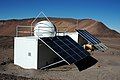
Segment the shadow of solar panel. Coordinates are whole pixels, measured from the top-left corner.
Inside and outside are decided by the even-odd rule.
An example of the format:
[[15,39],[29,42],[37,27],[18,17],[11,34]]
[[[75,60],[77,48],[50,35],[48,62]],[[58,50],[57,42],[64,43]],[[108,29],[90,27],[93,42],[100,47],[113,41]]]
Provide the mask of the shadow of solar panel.
[[76,62],[77,63],[74,63],[77,67],[79,70],[80,71],[84,70],[92,66],[98,62],[96,59],[90,56],[87,56],[87,57],[81,60]]
[[55,37],[41,38],[44,42],[54,50],[57,54],[63,58],[70,64],[74,63],[81,60],[82,59],[83,59],[88,56],[89,56],[89,53],[85,50],[84,50],[82,46],[77,43],[72,39],[68,36],[55,36]]

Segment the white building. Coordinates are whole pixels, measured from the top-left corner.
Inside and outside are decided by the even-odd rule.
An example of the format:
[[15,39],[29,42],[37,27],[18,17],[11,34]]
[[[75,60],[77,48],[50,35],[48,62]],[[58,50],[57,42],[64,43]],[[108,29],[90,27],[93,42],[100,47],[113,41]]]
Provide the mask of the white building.
[[[59,59],[58,55],[56,55],[53,51],[40,41],[37,37],[33,36],[28,36],[30,37],[15,37],[14,40],[14,64],[17,65],[18,65],[24,68],[29,69],[36,69],[44,67],[49,64],[54,63],[55,63],[55,61],[58,57]],[[78,40],[78,34],[75,32],[71,33],[67,33],[65,34],[63,33],[59,33],[60,36],[67,35],[68,35],[77,42]]]
[[[40,41],[39,38],[44,37],[54,37],[55,35],[60,36],[68,35],[74,40],[77,42],[78,42],[78,34],[77,32],[67,33],[60,33],[54,34],[56,33],[55,28],[55,26],[49,22],[47,21],[42,21],[37,23],[35,28],[34,29],[34,34],[35,36],[18,37],[15,37],[14,40],[14,64],[17,65],[18,65],[24,68],[29,69],[33,69],[31,68],[35,69],[42,68],[44,67],[52,64],[52,65],[57,63],[60,59],[58,55],[42,42],[41,43],[41,39]],[[59,60],[57,60],[58,58]]]
[[[97,39],[88,32],[84,30],[76,30],[76,32],[69,32],[57,33],[56,27],[49,21],[41,21],[36,24],[34,30],[34,36],[19,37],[15,37],[14,40],[14,64],[22,67],[28,69],[43,69],[51,67],[57,65],[61,63],[65,63],[69,64],[69,65],[73,63],[77,66],[80,71],[85,69],[93,65],[98,61],[89,55],[91,54],[87,51],[85,50],[92,50],[94,49],[99,50],[103,50],[103,51],[107,49],[108,48],[104,45]],[[84,45],[85,45],[85,48],[81,47]],[[79,42],[80,44],[77,43]],[[87,44],[89,45],[86,45]]]

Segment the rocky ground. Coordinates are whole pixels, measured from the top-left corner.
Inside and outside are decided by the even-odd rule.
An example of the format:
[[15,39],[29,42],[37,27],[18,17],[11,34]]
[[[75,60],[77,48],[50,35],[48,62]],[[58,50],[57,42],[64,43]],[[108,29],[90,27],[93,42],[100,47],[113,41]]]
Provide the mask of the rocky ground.
[[35,70],[31,69],[31,70],[24,69],[20,67],[13,64],[13,62],[8,62],[8,63],[4,65],[0,65],[0,80],[120,80],[120,39],[118,38],[99,38],[110,48],[107,51],[103,52],[96,52],[98,51],[92,52],[92,56],[98,60],[98,63],[95,65],[87,69],[80,72],[78,70],[74,64],[70,65],[66,65],[54,68],[47,70]]

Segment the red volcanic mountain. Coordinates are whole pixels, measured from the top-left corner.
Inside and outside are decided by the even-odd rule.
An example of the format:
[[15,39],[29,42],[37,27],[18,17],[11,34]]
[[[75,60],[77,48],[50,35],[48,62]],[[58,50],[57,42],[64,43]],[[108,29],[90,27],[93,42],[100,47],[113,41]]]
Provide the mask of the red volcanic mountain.
[[[56,26],[59,31],[66,31],[64,30],[72,32],[76,30],[74,29],[84,29],[88,31],[92,34],[99,37],[120,37],[120,34],[114,30],[109,29],[108,27],[101,22],[96,21],[91,19],[83,19],[79,20],[70,18],[53,18],[49,17],[49,18]],[[1,20],[0,23],[0,36],[15,36],[16,28],[17,25],[25,25],[23,26],[28,25],[30,25],[33,20],[33,18],[29,19],[25,19],[17,20],[14,19],[12,20]],[[40,21],[42,19],[38,19],[36,22]]]
[[120,34],[114,30],[109,29],[106,25],[101,22],[95,21],[96,20],[86,19],[82,19],[84,20],[80,20],[79,24],[79,28],[82,29],[84,29],[88,31],[92,34],[96,36],[103,37],[117,37],[115,38],[120,37]]

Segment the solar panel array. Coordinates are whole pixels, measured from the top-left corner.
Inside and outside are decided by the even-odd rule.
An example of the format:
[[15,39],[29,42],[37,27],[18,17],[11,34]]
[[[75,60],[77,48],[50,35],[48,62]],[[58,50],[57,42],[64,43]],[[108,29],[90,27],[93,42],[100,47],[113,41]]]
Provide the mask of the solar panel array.
[[84,38],[87,42],[92,44],[96,47],[94,48],[98,48],[96,49],[99,50],[103,51],[107,49],[109,49],[102,43],[101,42],[101,41],[96,38],[91,34],[87,31],[85,30],[76,30],[79,34],[80,36]]
[[59,53],[59,57],[60,56],[63,58],[70,64],[74,63],[81,60],[82,59],[90,55],[80,44],[76,43],[73,39],[68,36],[57,36],[53,37],[41,38],[49,47],[51,47],[58,55]]
[[89,42],[93,44],[95,44],[102,43],[100,41],[88,32],[85,30],[77,30],[78,33],[85,39]]

